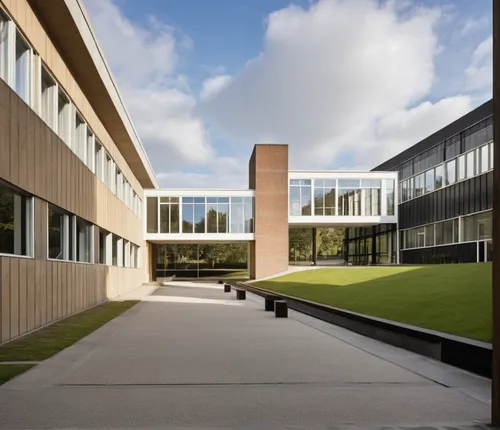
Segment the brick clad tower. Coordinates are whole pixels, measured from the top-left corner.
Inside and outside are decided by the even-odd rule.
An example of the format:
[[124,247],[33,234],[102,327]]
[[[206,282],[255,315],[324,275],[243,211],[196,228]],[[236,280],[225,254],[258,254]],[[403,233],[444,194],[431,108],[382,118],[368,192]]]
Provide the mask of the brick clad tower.
[[249,163],[249,188],[255,189],[254,222],[255,239],[250,245],[250,275],[251,279],[257,279],[270,275],[286,271],[288,267],[288,145],[274,144],[256,144]]

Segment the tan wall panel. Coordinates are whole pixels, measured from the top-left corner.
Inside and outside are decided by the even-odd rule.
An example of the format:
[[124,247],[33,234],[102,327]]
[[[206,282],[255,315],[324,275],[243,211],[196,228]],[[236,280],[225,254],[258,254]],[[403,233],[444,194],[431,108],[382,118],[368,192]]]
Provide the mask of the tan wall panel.
[[2,311],[1,315],[2,319],[2,325],[1,330],[2,336],[2,342],[10,339],[10,259],[6,257],[0,257],[0,262],[2,266],[1,271],[2,280],[1,285],[1,295]]
[[[16,105],[18,105],[18,142],[19,180],[18,185],[23,189],[28,189],[28,182],[29,168],[32,167],[28,165],[28,159],[27,155],[28,149],[27,134],[27,110],[28,108],[26,104],[20,102]],[[21,126],[25,124],[26,126]]]
[[54,320],[53,315],[53,264],[49,261],[47,261],[46,266],[46,323],[50,322]]
[[26,333],[27,329],[27,282],[28,260],[20,258],[19,261],[19,333],[22,334]]
[[10,261],[10,334],[11,338],[19,336],[19,259],[15,258],[11,258]]
[[17,104],[19,101],[19,97],[11,91],[10,116],[10,127],[9,131],[10,143],[10,181],[17,185],[19,181],[19,152],[18,145],[19,147],[18,136],[18,115]]
[[27,316],[27,331],[33,330],[35,327],[35,294],[36,272],[36,260],[27,260],[27,280],[26,284],[27,296],[27,304],[26,308]]

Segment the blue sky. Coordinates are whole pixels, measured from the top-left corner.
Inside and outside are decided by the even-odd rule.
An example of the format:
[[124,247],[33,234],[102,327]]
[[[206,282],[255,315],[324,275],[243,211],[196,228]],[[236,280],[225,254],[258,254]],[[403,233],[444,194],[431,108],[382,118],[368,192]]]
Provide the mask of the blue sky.
[[84,0],[102,46],[162,185],[166,187],[191,186],[244,186],[248,159],[253,145],[259,141],[289,143],[291,168],[369,168],[417,141],[487,100],[491,95],[491,0],[387,0],[133,0]]

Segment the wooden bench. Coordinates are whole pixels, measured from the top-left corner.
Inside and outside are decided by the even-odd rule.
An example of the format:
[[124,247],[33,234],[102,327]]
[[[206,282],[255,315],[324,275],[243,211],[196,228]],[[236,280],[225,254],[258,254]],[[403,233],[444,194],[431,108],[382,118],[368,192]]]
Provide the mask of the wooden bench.
[[246,298],[246,290],[242,288],[238,287],[233,287],[233,288],[236,292],[236,296],[237,300],[245,300]]
[[224,284],[224,292],[227,293],[231,292],[231,285],[229,284]]
[[275,300],[274,303],[274,307],[275,317],[278,318],[287,318],[288,316],[288,309],[286,300]]

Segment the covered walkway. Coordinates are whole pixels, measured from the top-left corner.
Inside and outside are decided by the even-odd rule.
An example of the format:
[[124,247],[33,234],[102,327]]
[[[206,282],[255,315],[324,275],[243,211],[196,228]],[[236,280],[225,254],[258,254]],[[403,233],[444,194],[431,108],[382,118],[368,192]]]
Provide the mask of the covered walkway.
[[174,427],[211,428],[283,429],[286,425],[311,430],[344,425],[379,428],[383,425],[433,426],[452,425],[464,427],[478,421],[483,424],[489,420],[489,381],[393,347],[388,346],[294,312],[286,319],[275,319],[272,313],[264,312],[261,299],[250,295],[246,301],[236,301],[234,293],[225,294],[218,284],[175,283],[158,289],[150,295],[143,295],[141,303],[75,345],[0,388],[0,427],[103,428],[170,428]]

